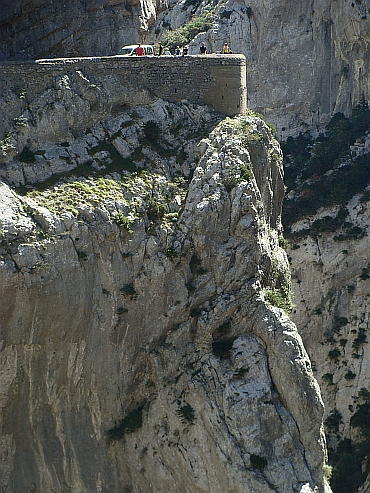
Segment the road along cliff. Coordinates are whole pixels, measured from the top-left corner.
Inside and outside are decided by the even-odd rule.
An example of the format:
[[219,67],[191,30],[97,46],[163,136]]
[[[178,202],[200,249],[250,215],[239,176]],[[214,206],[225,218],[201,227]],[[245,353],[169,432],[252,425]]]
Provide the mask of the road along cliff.
[[[280,150],[267,125],[253,114],[228,119],[206,106],[155,100],[108,114],[104,119],[92,118],[91,113],[81,112],[81,128],[70,132],[67,120],[48,142],[47,129],[17,153],[2,141],[0,232],[1,409],[0,486],[5,493],[31,491],[130,492],[297,492],[330,491],[324,478],[326,455],[322,430],[323,402],[301,339],[287,313],[291,307],[291,288],[286,252],[279,247],[281,205],[284,193]],[[50,112],[54,106],[60,115],[70,115],[75,94],[71,85],[69,98],[53,100],[48,90]]]

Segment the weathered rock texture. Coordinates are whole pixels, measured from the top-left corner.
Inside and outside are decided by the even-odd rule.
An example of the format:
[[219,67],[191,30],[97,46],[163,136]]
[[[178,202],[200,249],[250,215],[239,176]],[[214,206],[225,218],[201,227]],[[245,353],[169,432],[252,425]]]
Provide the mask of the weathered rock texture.
[[157,10],[161,10],[164,6],[161,1],[155,2],[150,1],[140,2],[133,0],[91,0],[83,1],[79,0],[51,1],[37,0],[31,2],[27,0],[3,0],[0,15],[0,35],[1,41],[0,60],[27,60],[41,57],[111,55],[116,54],[123,45],[140,41],[140,33],[145,32],[150,24],[154,22]]
[[[283,188],[280,150],[266,125],[258,118],[246,117],[217,123],[217,117],[206,108],[157,102],[103,120],[58,146],[52,144],[43,151],[51,163],[40,172],[37,160],[26,163],[14,159],[7,171],[7,182],[31,183],[49,176],[52,161],[59,159],[59,172],[69,173],[65,183],[28,196],[20,195],[1,182],[1,268],[0,272],[1,368],[1,441],[0,480],[3,493],[22,493],[26,491],[127,492],[282,492],[330,491],[322,477],[326,451],[321,428],[323,408],[319,390],[298,331],[283,311],[266,303],[267,291],[278,292],[289,285],[288,265],[284,251],[278,245]],[[117,161],[116,149],[131,159]],[[200,130],[208,136],[196,147]],[[137,173],[124,171],[136,163]],[[35,170],[25,179],[24,169]]]
[[[340,413],[337,430],[328,426],[327,431],[330,436],[329,444],[335,449],[339,438],[350,438],[356,443],[363,441],[358,429],[350,425],[351,418],[363,402],[359,397],[359,390],[367,389],[370,376],[370,348],[368,343],[369,323],[369,267],[369,227],[370,223],[369,210],[369,201],[360,201],[360,196],[354,196],[347,206],[349,213],[347,221],[364,232],[365,236],[360,239],[334,240],[334,236],[338,237],[340,232],[330,233],[323,233],[318,236],[296,239],[292,248],[288,251],[291,261],[292,276],[296,307],[292,315],[293,319],[299,326],[324,396],[327,417],[336,411]],[[308,228],[313,221],[329,215],[333,217],[337,214],[337,209],[320,210],[315,217],[305,219],[296,224],[293,229]]]

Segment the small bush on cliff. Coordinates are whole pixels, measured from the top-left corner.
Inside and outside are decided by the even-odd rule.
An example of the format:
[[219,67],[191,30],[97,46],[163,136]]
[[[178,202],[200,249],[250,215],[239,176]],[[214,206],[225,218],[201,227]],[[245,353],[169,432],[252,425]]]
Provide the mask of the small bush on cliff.
[[250,181],[253,177],[253,172],[251,164],[243,164],[236,167],[230,165],[227,169],[224,179],[224,185],[226,189],[229,193],[240,183],[247,181]]
[[167,211],[167,205],[158,198],[154,196],[150,196],[148,195],[146,199],[146,201],[147,207],[146,207],[148,218],[153,221],[154,221],[163,217]]
[[355,428],[360,432],[361,438],[356,442],[346,438],[338,443],[337,449],[333,451],[329,449],[329,458],[330,462],[333,466],[333,473],[331,483],[333,493],[345,493],[357,491],[360,485],[364,482],[369,471],[370,441],[370,393],[366,388],[361,388],[355,400],[362,400],[357,405],[356,410],[350,420],[350,425]]
[[195,420],[195,411],[193,407],[190,404],[186,403],[186,404],[182,406],[176,411],[182,422],[185,423],[193,424]]
[[330,454],[329,459],[333,467],[332,477],[330,482],[333,493],[343,493],[356,492],[358,488],[363,482],[366,476],[362,473],[362,464],[363,456],[356,445],[349,439],[344,439],[338,443],[336,450]]
[[341,413],[336,409],[333,409],[327,418],[326,417],[325,424],[326,428],[330,431],[336,433],[339,431],[339,425],[343,422]]
[[272,305],[282,309],[289,314],[293,308],[292,297],[292,293],[287,287],[282,286],[279,288],[266,288],[264,290],[266,302]]
[[133,233],[132,225],[134,221],[133,219],[126,216],[122,213],[120,212],[114,216],[114,220],[118,226],[124,229],[128,232]]
[[173,52],[177,46],[183,46],[187,44],[199,33],[208,31],[210,29],[215,18],[216,12],[215,8],[212,6],[207,8],[198,16],[194,16],[188,23],[181,27],[172,31],[170,31],[164,36],[163,43]]
[[266,458],[263,457],[255,454],[251,454],[250,459],[251,466],[256,469],[262,470],[263,469],[267,466],[267,462]]
[[133,410],[126,415],[126,417],[119,421],[114,427],[107,431],[107,435],[109,439],[114,440],[118,440],[122,439],[125,434],[133,433],[141,428],[143,423],[142,416],[142,407]]

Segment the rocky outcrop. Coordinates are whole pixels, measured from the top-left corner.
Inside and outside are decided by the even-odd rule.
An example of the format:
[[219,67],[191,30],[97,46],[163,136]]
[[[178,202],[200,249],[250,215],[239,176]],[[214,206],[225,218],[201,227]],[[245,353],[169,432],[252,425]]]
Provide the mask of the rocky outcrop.
[[[264,122],[253,116],[216,121],[220,118],[205,107],[156,101],[149,106],[141,106],[97,123],[54,149],[54,156],[65,150],[64,169],[58,169],[64,179],[55,186],[55,174],[39,189],[30,185],[50,175],[36,172],[37,162],[12,161],[6,180],[15,184],[21,175],[26,188],[21,194],[2,182],[0,273],[1,367],[1,488],[5,493],[30,491],[149,492],[229,492],[330,492],[323,477],[325,446],[321,427],[323,408],[319,390],[297,329],[281,309],[273,306],[271,300],[288,299],[289,279],[286,255],[278,244],[283,187],[280,149]],[[36,169],[24,178],[27,165]]]

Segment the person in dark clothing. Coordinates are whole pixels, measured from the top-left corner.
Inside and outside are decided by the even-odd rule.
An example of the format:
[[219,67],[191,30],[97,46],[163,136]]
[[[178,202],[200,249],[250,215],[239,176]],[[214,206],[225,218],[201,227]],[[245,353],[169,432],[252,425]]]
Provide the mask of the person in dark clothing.
[[188,55],[188,46],[184,46],[182,52],[183,57],[184,55]]
[[159,50],[158,55],[161,56],[163,52],[163,48],[162,43],[159,43]]
[[204,55],[207,54],[207,49],[204,42],[203,41],[200,47],[200,54]]

